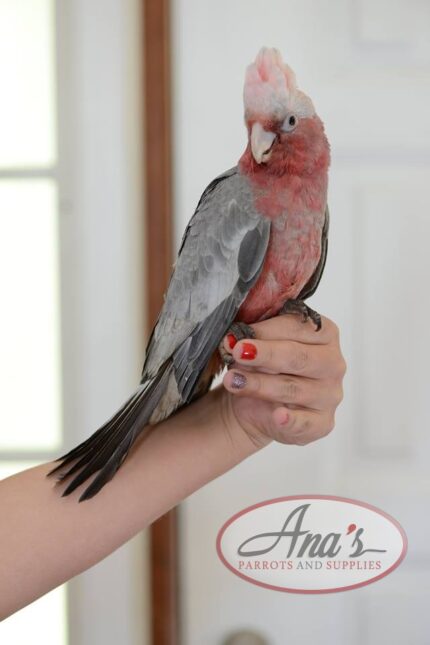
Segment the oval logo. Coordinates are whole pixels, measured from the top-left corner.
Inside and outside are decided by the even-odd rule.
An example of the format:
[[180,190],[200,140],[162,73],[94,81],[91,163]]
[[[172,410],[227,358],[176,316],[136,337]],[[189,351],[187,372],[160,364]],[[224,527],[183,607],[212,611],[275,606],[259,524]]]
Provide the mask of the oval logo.
[[217,536],[217,551],[221,560],[233,573],[249,582],[274,590],[295,593],[326,593],[349,590],[372,583],[391,573],[404,559],[407,549],[407,537],[401,525],[391,516],[370,504],[346,498],[321,495],[303,495],[273,499],[249,507],[236,514],[223,525]]

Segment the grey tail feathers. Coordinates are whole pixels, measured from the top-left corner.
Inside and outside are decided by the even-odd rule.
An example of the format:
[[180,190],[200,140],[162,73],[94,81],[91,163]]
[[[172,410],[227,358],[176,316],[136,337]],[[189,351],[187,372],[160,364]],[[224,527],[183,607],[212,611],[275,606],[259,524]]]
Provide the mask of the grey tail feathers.
[[[106,483],[110,481],[125,459],[131,447],[148,422],[165,391],[172,368],[172,361],[167,361],[161,368],[154,378],[141,384],[132,395],[114,415],[90,437],[69,452],[56,460],[62,462],[49,472],[48,477],[59,472],[58,481],[63,481],[78,472],[61,495],[67,496],[96,472],[98,473],[91,483],[80,496],[79,501],[87,500],[97,494]],[[76,461],[69,469],[64,472],[63,469]]]

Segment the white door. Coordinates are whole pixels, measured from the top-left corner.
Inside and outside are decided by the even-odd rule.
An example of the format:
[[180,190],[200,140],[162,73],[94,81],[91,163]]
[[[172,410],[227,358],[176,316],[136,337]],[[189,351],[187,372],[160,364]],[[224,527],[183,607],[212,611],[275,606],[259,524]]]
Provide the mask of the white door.
[[[183,642],[187,645],[221,645],[231,633],[245,628],[259,631],[271,645],[301,643],[368,645],[382,643],[423,645],[430,641],[427,608],[430,598],[430,562],[428,505],[430,500],[428,378],[430,309],[428,295],[430,220],[428,190],[430,179],[430,3],[419,0],[218,0],[176,0],[173,19],[176,222],[178,241],[204,187],[219,173],[235,164],[245,144],[241,94],[245,68],[262,45],[278,47],[296,72],[300,85],[311,95],[327,129],[333,152],[330,182],[331,227],[327,268],[312,305],[339,324],[343,350],[348,364],[344,401],[338,413],[336,428],[329,437],[305,448],[273,445],[198,492],[182,505],[182,564]],[[400,568],[375,584],[352,591],[323,595],[284,594],[250,585],[231,574],[215,556],[215,537],[226,518],[248,505],[273,497],[306,493],[329,494],[352,497],[378,506],[398,519],[409,536],[409,553]]]

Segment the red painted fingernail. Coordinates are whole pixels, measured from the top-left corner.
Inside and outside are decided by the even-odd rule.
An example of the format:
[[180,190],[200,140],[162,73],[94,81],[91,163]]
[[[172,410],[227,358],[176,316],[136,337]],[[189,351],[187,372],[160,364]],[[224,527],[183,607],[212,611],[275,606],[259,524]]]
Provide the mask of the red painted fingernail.
[[242,345],[240,358],[243,359],[248,360],[254,360],[257,354],[257,349],[255,345],[251,343],[247,342],[246,342]]
[[229,333],[228,335],[227,333],[227,339],[230,349],[233,349],[237,342],[236,338],[233,334]]

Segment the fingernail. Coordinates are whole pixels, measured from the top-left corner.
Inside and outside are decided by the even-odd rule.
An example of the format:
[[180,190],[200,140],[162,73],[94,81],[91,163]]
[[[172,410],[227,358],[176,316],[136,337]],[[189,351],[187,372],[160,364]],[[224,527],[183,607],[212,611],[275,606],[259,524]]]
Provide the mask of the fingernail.
[[247,342],[246,342],[242,345],[240,358],[243,359],[248,360],[252,360],[256,357],[257,353],[257,349],[255,345],[251,343]]
[[246,377],[242,373],[236,372],[234,372],[231,384],[232,389],[243,389],[245,386],[247,381]]
[[227,333],[227,339],[230,349],[233,349],[237,342],[236,338],[233,334],[229,333],[228,335]]

